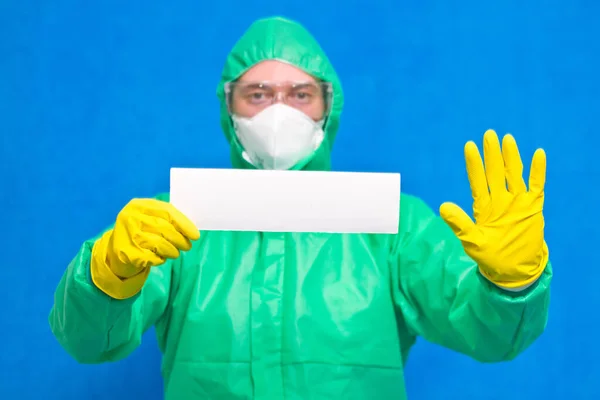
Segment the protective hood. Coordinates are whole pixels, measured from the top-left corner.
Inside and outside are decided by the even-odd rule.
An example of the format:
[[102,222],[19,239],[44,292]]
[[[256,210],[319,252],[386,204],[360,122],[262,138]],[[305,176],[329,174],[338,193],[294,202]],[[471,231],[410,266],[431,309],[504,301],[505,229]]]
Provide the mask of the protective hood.
[[324,125],[325,139],[309,162],[300,169],[307,170],[331,170],[331,159],[330,155],[335,136],[338,130],[340,117],[343,106],[343,93],[339,79],[330,62],[321,47],[312,35],[299,23],[280,17],[274,17],[259,20],[252,24],[235,45],[226,60],[221,79],[217,89],[217,95],[220,101],[221,126],[231,147],[231,155],[233,167],[249,169],[256,168],[242,157],[242,148],[237,139],[227,107],[225,93],[225,83],[234,81],[255,65],[266,60],[277,60],[286,62],[302,70],[316,78],[331,83],[333,90],[333,97],[330,111]]

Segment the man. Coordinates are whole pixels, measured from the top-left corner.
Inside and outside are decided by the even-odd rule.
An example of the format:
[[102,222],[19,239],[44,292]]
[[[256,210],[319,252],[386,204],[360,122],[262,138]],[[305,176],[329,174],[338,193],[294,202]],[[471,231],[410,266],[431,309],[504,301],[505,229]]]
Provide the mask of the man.
[[[514,138],[506,135],[501,146],[495,133],[489,130],[484,136],[485,169],[477,147],[469,142],[464,149],[474,201],[474,222],[456,204],[442,204],[440,219],[418,198],[402,194],[399,233],[395,235],[239,232],[202,232],[170,204],[168,194],[154,199],[134,199],[121,210],[112,228],[84,243],[59,283],[49,320],[55,337],[74,358],[83,363],[99,363],[122,359],[136,349],[145,330],[155,325],[162,357],[166,399],[405,399],[403,368],[417,336],[485,362],[510,360],[524,350],[543,332],[547,318],[551,272],[543,231],[545,154],[539,149],[533,159],[528,190],[522,178],[522,165]],[[317,42],[300,25],[279,17],[254,22],[228,56],[218,89],[222,126],[230,145],[234,168],[330,170],[330,153],[344,103],[339,79]]]

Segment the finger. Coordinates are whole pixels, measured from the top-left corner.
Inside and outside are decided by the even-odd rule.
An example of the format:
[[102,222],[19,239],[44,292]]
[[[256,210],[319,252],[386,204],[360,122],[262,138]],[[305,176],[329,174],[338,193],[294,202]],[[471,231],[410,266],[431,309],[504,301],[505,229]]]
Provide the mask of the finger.
[[474,202],[476,203],[489,197],[489,192],[483,161],[477,146],[474,142],[470,141],[465,146],[464,151],[467,173]]
[[177,249],[185,251],[190,250],[192,246],[190,240],[181,233],[168,221],[159,217],[147,216],[143,216],[140,221],[142,231],[156,234],[161,236],[177,248]]
[[501,151],[499,140],[497,134],[492,130],[487,130],[484,135],[484,159],[486,175],[488,184],[492,198],[494,197],[494,192],[499,193],[506,192],[506,183],[504,169],[504,162]]
[[468,235],[476,226],[470,217],[457,205],[453,203],[445,202],[440,207],[440,215],[445,222],[447,223],[458,238],[462,239]]
[[135,241],[141,249],[148,250],[153,253],[157,256],[163,259],[169,258],[174,259],[179,257],[179,250],[172,244],[161,236],[157,234],[146,232],[141,232],[136,236]]
[[532,161],[530,172],[529,183],[529,191],[536,193],[542,193],[544,189],[546,177],[546,155],[544,149],[538,149],[534,154]]
[[200,238],[200,234],[198,229],[193,222],[189,219],[180,211],[176,207],[169,203],[165,203],[165,206],[169,213],[170,221],[177,230],[183,234],[183,235],[191,240],[196,240]]
[[515,194],[525,193],[527,190],[523,176],[523,165],[518,148],[517,144],[513,136],[509,134],[504,136],[502,144],[502,153],[504,161],[505,171],[505,175],[509,192]]
[[158,255],[151,250],[145,248],[137,247],[133,248],[135,249],[129,249],[126,254],[122,254],[119,258],[120,260],[124,261],[124,264],[134,266],[138,269],[161,265],[165,262],[164,258]]
[[144,213],[147,215],[163,218],[175,227],[175,229],[185,236],[187,238],[191,240],[197,240],[200,235],[198,228],[182,213],[174,206],[169,203],[153,199],[144,203]]

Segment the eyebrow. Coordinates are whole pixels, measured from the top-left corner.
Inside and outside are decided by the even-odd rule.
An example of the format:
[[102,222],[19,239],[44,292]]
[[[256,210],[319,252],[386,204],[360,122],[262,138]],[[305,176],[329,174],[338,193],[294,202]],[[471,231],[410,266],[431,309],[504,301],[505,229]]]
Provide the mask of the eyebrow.
[[[269,85],[273,83],[274,82],[266,81],[248,81],[240,80],[235,83],[242,84],[247,87],[258,87],[264,85]],[[285,81],[285,83],[291,83],[295,85],[295,87],[304,87],[314,85],[319,85],[323,82],[317,81],[296,81],[298,82],[292,81]]]
[[316,86],[318,86],[319,85],[315,82],[302,82],[295,85],[294,84],[294,89],[301,89],[315,85]]
[[239,83],[244,84],[243,87],[245,89],[254,89],[259,88],[265,84],[262,82],[251,82],[239,81]]

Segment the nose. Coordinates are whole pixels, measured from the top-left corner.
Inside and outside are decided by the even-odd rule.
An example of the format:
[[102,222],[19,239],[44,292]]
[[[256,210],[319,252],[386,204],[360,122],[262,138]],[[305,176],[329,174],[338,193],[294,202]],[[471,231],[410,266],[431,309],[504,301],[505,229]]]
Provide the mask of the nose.
[[273,97],[273,104],[276,103],[280,102],[285,104],[286,103],[285,98],[285,93],[284,93],[281,91],[276,91],[274,96]]

